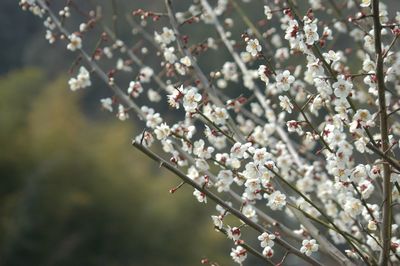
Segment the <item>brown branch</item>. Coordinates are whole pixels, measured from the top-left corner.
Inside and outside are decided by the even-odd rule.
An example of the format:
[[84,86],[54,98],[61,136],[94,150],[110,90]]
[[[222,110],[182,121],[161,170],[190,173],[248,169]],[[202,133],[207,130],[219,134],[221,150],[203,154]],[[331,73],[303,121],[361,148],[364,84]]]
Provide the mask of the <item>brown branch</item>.
[[[119,86],[114,83],[110,83],[107,75],[93,59],[86,52],[83,48],[76,49],[81,53],[82,57],[90,66],[94,72],[98,75],[101,80],[106,83],[120,101],[125,104],[128,108],[133,109],[141,118],[145,117],[141,110]],[[44,0],[37,0],[36,3],[43,9],[47,12],[56,26],[62,34],[67,37],[71,34],[63,26],[61,22],[58,18],[50,9],[47,5]]]
[[[252,247],[249,244],[242,240],[238,240],[240,241],[238,245],[242,247],[250,253],[255,256],[263,260],[266,264],[266,265],[270,265],[274,266],[275,264],[270,261],[269,259]],[[228,236],[228,234],[226,230],[222,228],[215,227],[215,229],[227,236]]]
[[[378,92],[380,123],[381,147],[384,155],[387,155],[389,148],[388,117],[386,108],[385,89],[383,65],[383,60],[381,36],[381,31],[382,27],[380,22],[379,13],[379,0],[373,0],[372,5],[374,28],[375,49],[376,57],[376,72]],[[390,168],[389,164],[383,164],[383,203],[382,220],[381,239],[383,248],[382,248],[379,259],[379,265],[387,265],[390,257],[391,235],[391,203],[392,185],[390,179]]]

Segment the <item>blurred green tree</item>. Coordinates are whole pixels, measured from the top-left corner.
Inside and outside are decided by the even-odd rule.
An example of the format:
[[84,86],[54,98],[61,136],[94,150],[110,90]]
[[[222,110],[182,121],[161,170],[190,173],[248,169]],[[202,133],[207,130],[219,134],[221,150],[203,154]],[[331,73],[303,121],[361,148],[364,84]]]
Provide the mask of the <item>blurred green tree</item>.
[[0,264],[5,265],[194,265],[199,265],[202,257],[207,256],[225,264],[228,257],[221,255],[229,251],[229,242],[213,231],[205,209],[191,197],[192,189],[183,189],[168,198],[168,189],[179,183],[176,178],[168,175],[130,147],[129,141],[134,130],[132,125],[112,120],[104,123],[94,122],[82,115],[79,94],[68,92],[65,77],[45,85],[45,75],[34,68],[11,73],[0,79],[0,175]]

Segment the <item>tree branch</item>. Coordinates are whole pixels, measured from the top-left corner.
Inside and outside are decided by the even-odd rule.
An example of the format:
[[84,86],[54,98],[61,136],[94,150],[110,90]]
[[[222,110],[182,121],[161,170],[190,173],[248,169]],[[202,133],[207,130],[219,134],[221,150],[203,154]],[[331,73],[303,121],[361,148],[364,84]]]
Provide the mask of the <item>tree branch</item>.
[[[157,162],[163,167],[173,173],[180,178],[185,182],[203,193],[209,198],[235,216],[246,224],[254,229],[260,233],[267,232],[263,227],[245,216],[245,215],[238,210],[230,206],[223,200],[215,194],[209,190],[200,185],[188,177],[176,167],[159,156],[138,142],[134,140],[131,144],[150,158]],[[323,266],[313,258],[305,255],[284,240],[280,238],[276,238],[275,242],[291,253],[292,253],[312,265],[316,265]]]
[[[381,31],[382,27],[380,22],[379,13],[379,0],[373,0],[372,5],[374,28],[375,49],[376,57],[376,72],[378,92],[380,123],[381,144],[381,148],[385,156],[389,151],[388,123],[388,119],[386,107],[384,75],[383,68],[383,59],[381,37]],[[390,165],[385,163],[383,166],[383,203],[382,220],[381,239],[383,248],[382,248],[379,259],[379,264],[383,266],[388,264],[390,254],[391,228],[391,203],[392,185],[390,179]]]

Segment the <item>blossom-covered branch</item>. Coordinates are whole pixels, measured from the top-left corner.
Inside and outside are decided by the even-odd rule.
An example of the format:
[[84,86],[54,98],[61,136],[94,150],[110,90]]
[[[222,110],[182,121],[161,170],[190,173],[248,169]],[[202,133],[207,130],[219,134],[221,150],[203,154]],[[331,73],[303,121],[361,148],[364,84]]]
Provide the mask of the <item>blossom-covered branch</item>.
[[[201,204],[210,199],[217,203],[217,214],[211,215],[214,226],[233,241],[231,259],[240,264],[245,263],[248,253],[261,258],[267,263],[278,261],[281,265],[290,260],[319,265],[336,263],[342,265],[384,265],[399,263],[400,241],[398,235],[400,188],[399,136],[400,126],[398,111],[400,107],[400,55],[398,39],[400,35],[400,12],[392,12],[383,1],[368,0],[330,1],[327,7],[322,0],[309,0],[307,5],[299,6],[299,0],[267,1],[256,10],[251,11],[250,0],[193,1],[184,11],[178,1],[165,0],[158,11],[121,8],[117,10],[116,0],[112,2],[111,26],[98,11],[81,9],[78,1],[71,0],[59,10],[54,1],[34,0],[20,0],[21,7],[42,18],[46,29],[45,38],[52,44],[62,43],[71,54],[78,53],[78,59],[74,61],[68,86],[75,92],[105,85],[111,89],[110,97],[100,99],[100,105],[122,121],[138,116],[139,128],[144,128],[143,133],[134,138],[133,145],[183,180],[172,192],[193,187],[193,195]],[[252,228],[258,232],[259,247],[241,230],[242,226]],[[241,226],[230,224],[226,215],[233,215],[240,220]],[[93,73],[105,83],[99,86],[92,79]],[[97,35],[96,46],[89,39]],[[125,31],[135,34],[133,40]],[[159,145],[159,149],[151,149],[152,145]],[[121,16],[129,23],[121,23]]]

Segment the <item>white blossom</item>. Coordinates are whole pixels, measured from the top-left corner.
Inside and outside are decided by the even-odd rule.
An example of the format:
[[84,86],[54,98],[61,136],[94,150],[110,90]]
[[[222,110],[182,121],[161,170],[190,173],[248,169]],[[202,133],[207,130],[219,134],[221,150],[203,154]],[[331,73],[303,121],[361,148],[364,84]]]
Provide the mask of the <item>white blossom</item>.
[[271,20],[272,18],[272,11],[270,7],[266,5],[264,7],[264,13],[268,20]]
[[288,70],[286,70],[281,73],[277,74],[276,79],[276,85],[278,89],[283,89],[281,90],[288,91],[290,88],[291,84],[293,84],[295,80],[295,79],[290,73]]
[[350,93],[353,86],[352,83],[340,77],[339,77],[337,82],[333,83],[332,87],[334,88],[334,93],[336,97],[342,98],[346,98]]
[[312,253],[318,251],[319,246],[314,239],[308,240],[307,239],[302,241],[302,246],[300,250],[300,251],[308,256],[311,256]]
[[154,131],[155,135],[156,133],[156,138],[159,140],[167,138],[170,134],[171,130],[169,126],[165,123],[161,123],[163,124],[157,126]]
[[183,106],[187,112],[194,112],[198,106],[198,103],[201,101],[202,97],[197,91],[195,88],[191,88],[184,94],[183,101]]
[[124,106],[120,104],[119,103],[117,117],[122,121],[124,121],[128,119],[129,117],[129,115],[127,111],[126,111]]
[[266,73],[267,73],[268,68],[264,65],[260,65],[258,69],[258,74],[261,80],[265,82],[267,84],[269,84],[269,79]]
[[241,246],[237,246],[236,248],[232,248],[232,250],[230,254],[233,260],[237,263],[241,265],[245,260],[247,257],[247,251]]
[[240,228],[236,227],[230,228],[228,225],[227,234],[228,238],[234,240],[232,241],[236,241],[239,240],[241,236],[241,232]]
[[270,246],[266,246],[263,250],[262,254],[266,257],[269,258],[273,257],[274,253],[274,251]]
[[184,57],[180,59],[180,63],[181,63],[187,67],[190,67],[192,64],[191,59],[187,56]]
[[352,216],[350,217],[355,217],[360,214],[362,213],[363,207],[362,203],[359,199],[353,198],[352,197],[347,199],[345,205],[344,204],[344,209],[348,215]]
[[143,88],[140,82],[135,81],[131,81],[127,90],[128,94],[135,98],[136,98],[143,92]]
[[273,247],[275,243],[274,242],[275,238],[276,238],[275,234],[271,234],[264,232],[258,238],[258,239],[261,243],[261,247],[266,248],[264,247],[270,246],[268,247]]
[[75,51],[82,48],[82,40],[77,34],[73,33],[68,37],[68,38],[70,42],[67,46],[67,49],[71,51]]
[[306,39],[306,43],[309,45],[313,45],[314,43],[315,42],[319,40],[319,36],[317,32],[317,27],[316,23],[307,23],[306,25],[305,23],[304,30]]
[[114,101],[110,98],[105,98],[100,100],[102,107],[110,112],[114,111],[113,110],[113,106],[112,108],[113,102]]
[[292,113],[293,105],[290,101],[290,99],[286,96],[279,95],[281,96],[279,96],[280,104],[281,108],[285,111],[289,113]]
[[89,73],[87,69],[83,66],[81,66],[79,70],[79,72],[76,78],[71,78],[68,82],[71,90],[74,91],[85,88],[91,86],[90,74]]
[[268,200],[267,206],[268,206],[273,210],[281,210],[286,204],[286,195],[282,194],[280,191],[276,191],[271,194],[267,196],[266,196]]
[[169,47],[164,49],[164,56],[165,60],[171,64],[173,64],[177,59],[177,57],[174,52],[175,52],[175,48],[173,47]]
[[140,82],[145,83],[146,83],[150,82],[152,75],[153,77],[154,72],[155,71],[151,68],[147,66],[140,69],[140,73],[139,78]]
[[167,45],[176,40],[175,34],[174,34],[173,30],[170,29],[166,27],[163,27],[163,30],[161,34],[157,34],[159,33],[155,32],[155,39],[156,41],[165,45]]
[[223,218],[220,214],[219,216],[212,215],[211,217],[213,221],[215,227],[220,228],[218,229],[222,229],[223,225],[222,217]]
[[207,199],[205,194],[202,192],[196,189],[195,189],[193,193],[193,194],[200,203],[207,203]]
[[259,43],[258,39],[251,39],[247,42],[246,51],[250,53],[253,57],[257,55],[262,49],[261,45]]

